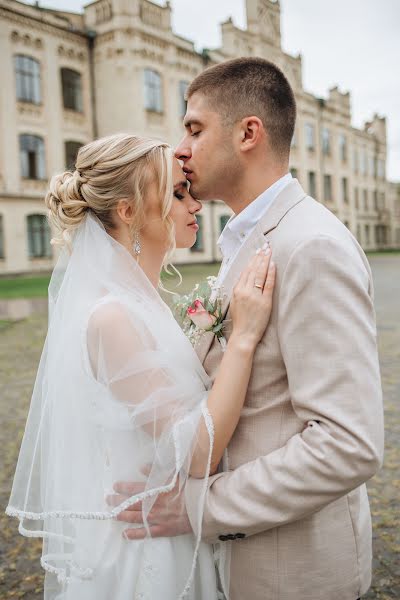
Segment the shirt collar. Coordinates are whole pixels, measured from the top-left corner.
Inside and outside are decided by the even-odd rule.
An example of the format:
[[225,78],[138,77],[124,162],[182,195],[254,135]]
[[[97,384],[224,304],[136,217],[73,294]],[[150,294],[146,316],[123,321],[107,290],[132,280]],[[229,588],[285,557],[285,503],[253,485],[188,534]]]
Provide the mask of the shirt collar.
[[218,240],[218,245],[224,257],[232,254],[236,247],[242,243],[252,231],[258,222],[264,215],[280,192],[292,179],[291,173],[287,173],[268,188],[242,211],[228,222],[221,234]]

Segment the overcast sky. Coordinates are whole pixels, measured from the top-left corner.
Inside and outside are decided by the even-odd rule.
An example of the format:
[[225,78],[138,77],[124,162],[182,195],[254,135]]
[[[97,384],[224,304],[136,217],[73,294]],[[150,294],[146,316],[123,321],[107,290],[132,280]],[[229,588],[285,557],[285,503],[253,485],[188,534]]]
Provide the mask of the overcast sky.
[[[376,112],[388,118],[388,178],[400,181],[400,0],[281,0],[282,16],[282,37],[284,50],[292,54],[301,53],[303,58],[303,83],[306,90],[323,97],[327,95],[328,88],[338,84],[342,91],[351,91],[353,123],[358,128]],[[238,27],[245,27],[245,0],[171,0],[173,11],[173,25],[175,32],[194,41],[198,49],[205,47],[218,47],[220,43],[219,23],[231,16]],[[40,0],[42,6],[66,10],[79,11],[90,0]],[[160,4],[164,4],[163,0],[153,0]]]

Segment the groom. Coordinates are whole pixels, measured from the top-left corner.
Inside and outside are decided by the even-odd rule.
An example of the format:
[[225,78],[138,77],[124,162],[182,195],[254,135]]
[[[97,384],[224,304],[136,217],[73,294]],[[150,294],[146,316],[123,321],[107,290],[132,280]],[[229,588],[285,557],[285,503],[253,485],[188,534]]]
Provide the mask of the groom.
[[[254,251],[269,241],[278,270],[271,321],[257,351],[242,417],[227,451],[222,471],[209,479],[201,538],[220,545],[220,579],[230,600],[355,600],[367,591],[371,580],[371,522],[365,482],[375,474],[382,462],[383,442],[382,399],[377,351],[372,279],[367,259],[354,237],[333,214],[305,193],[298,181],[288,173],[290,146],[295,127],[296,107],[292,89],[282,72],[273,64],[260,58],[242,58],[218,64],[199,75],[189,87],[187,112],[184,121],[186,134],[175,153],[182,162],[194,196],[205,201],[220,197],[237,215],[229,221],[220,239],[223,261],[218,280],[227,294],[227,334],[229,338],[229,294]],[[195,509],[202,482],[191,478],[186,487],[185,496],[188,518],[158,517],[156,535],[173,535],[197,529]],[[197,350],[208,374],[214,379],[222,354],[221,346],[211,332],[205,335]],[[128,537],[140,537],[141,529],[131,529]],[[134,521],[127,510],[122,519]]]

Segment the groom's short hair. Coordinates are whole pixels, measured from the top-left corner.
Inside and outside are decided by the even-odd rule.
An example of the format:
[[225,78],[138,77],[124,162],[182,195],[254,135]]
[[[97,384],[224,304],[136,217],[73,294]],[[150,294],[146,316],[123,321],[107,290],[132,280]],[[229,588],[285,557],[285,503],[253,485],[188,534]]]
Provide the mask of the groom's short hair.
[[186,95],[188,101],[194,93],[200,93],[205,96],[213,110],[221,114],[224,123],[229,126],[248,116],[256,116],[261,119],[269,138],[272,151],[281,156],[289,156],[291,142],[294,132],[296,116],[296,104],[293,91],[287,79],[281,70],[274,64],[264,59],[257,57],[243,57],[222,62],[205,70],[193,80],[188,89]]

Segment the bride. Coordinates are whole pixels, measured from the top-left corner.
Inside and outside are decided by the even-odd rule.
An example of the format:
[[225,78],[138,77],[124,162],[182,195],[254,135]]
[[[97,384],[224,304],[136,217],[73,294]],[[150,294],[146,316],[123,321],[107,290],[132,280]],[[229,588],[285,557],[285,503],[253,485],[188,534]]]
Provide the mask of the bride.
[[[266,250],[256,254],[235,288],[231,306],[233,329],[213,388],[192,347],[158,293],[160,271],[176,247],[189,248],[196,242],[196,214],[202,205],[190,196],[184,175],[168,144],[119,133],[90,143],[79,150],[75,171],[53,176],[46,199],[50,217],[60,234],[53,242],[63,246],[49,286],[49,319],[48,332],[37,376],[7,513],[19,519],[19,530],[22,535],[43,538],[42,566],[46,571],[44,599],[71,600],[212,600],[218,597],[212,548],[190,533],[174,538],[152,538],[147,518],[159,495],[176,490],[180,494],[189,475],[204,480],[203,492],[198,499],[198,519],[201,524],[208,477],[214,473],[237,424],[247,388],[254,352],[270,318],[275,269]],[[124,525],[116,517],[135,502],[140,502],[144,526],[148,532],[146,539],[130,541],[124,537]],[[144,491],[111,506],[107,503],[117,480],[144,482]]]

